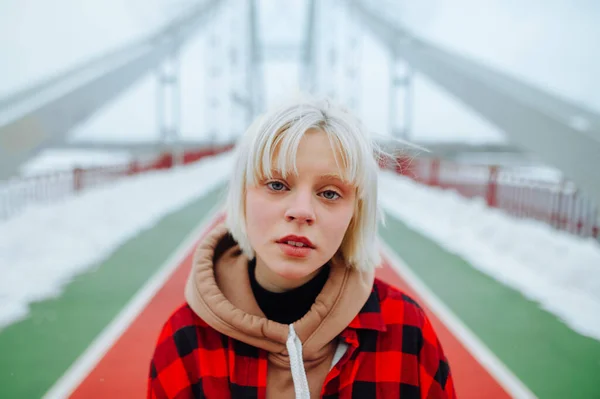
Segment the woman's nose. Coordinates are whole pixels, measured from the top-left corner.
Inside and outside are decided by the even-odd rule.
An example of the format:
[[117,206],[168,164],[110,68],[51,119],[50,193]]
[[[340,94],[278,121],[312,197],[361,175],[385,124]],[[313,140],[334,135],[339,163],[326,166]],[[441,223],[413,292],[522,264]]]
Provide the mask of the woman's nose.
[[293,199],[285,214],[286,221],[295,221],[301,223],[305,223],[310,224],[314,223],[315,219],[315,214],[313,205],[312,200],[313,202],[312,194],[308,193],[298,192],[293,198]]

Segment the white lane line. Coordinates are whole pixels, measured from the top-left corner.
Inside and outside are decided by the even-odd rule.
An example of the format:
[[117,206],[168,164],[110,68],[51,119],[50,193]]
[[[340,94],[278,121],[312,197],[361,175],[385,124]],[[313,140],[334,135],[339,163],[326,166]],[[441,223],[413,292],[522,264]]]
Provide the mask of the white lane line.
[[462,342],[465,347],[473,356],[498,382],[512,397],[527,399],[536,397],[527,387],[524,383],[517,378],[473,332],[438,298],[409,267],[387,244],[380,236],[380,242],[384,258],[388,260],[391,266],[398,274],[415,292],[425,303],[423,305],[436,315],[453,334]]
[[182,242],[167,260],[136,294],[122,310],[100,334],[86,350],[42,398],[46,399],[65,399],[74,391],[131,324],[166,282],[192,249],[193,246],[217,217],[217,209],[222,206],[218,203]]

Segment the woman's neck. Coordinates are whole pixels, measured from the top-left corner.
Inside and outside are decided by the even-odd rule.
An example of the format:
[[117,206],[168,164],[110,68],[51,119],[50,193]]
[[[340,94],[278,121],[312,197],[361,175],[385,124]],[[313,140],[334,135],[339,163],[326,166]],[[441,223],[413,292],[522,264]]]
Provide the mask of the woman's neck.
[[290,291],[305,284],[317,275],[321,269],[321,268],[302,278],[293,280],[284,278],[270,270],[261,260],[257,258],[256,261],[255,278],[259,285],[270,292],[278,293]]
[[248,270],[251,288],[258,305],[268,319],[283,324],[290,324],[302,318],[310,309],[314,303],[317,297],[322,290],[329,276],[330,266],[327,264],[318,269],[318,274],[302,285],[284,292],[274,292],[260,284],[256,278],[256,262],[252,261],[248,263]]

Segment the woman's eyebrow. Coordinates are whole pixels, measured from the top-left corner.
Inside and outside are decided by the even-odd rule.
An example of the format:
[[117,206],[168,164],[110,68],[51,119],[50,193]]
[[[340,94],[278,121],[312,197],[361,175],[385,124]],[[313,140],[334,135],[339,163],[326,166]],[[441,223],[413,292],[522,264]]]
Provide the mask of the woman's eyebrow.
[[271,171],[272,176],[276,178],[284,178],[284,174],[279,170],[275,169]]
[[320,179],[325,180],[335,180],[345,185],[347,185],[351,183],[347,181],[337,173],[327,173],[319,176]]
[[[318,180],[333,181],[340,183],[338,184],[347,185],[352,185],[352,183],[343,178],[340,174],[336,173],[325,173],[318,176],[317,177]],[[272,169],[271,173],[274,178],[283,178],[283,173],[276,169]],[[293,178],[293,173],[291,176],[287,176]]]
[[318,177],[326,179],[324,178],[335,179],[342,180],[341,176],[339,174],[335,173],[324,173],[326,174],[322,174]]

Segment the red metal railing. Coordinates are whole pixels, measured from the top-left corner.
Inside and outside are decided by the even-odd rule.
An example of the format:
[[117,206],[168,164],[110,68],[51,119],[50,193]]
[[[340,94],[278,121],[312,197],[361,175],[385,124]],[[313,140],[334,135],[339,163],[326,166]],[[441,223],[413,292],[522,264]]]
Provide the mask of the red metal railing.
[[[80,191],[105,184],[119,179],[153,170],[167,169],[172,167],[175,163],[172,154],[166,153],[150,159],[133,161],[128,164],[93,168],[77,168],[73,170],[56,172],[42,175],[12,179],[6,182],[0,182],[0,221],[8,219],[23,210],[27,205],[35,203],[47,203],[59,200]],[[180,162],[184,164],[189,164],[207,156],[215,155],[230,150],[234,145],[222,145],[195,151],[187,151],[181,154]]]
[[[579,192],[573,183],[568,181],[550,182],[525,178],[517,172],[497,166],[484,166],[460,164],[433,158],[400,159],[396,164],[390,163],[382,166],[407,176],[423,184],[454,190],[466,197],[483,197],[489,206],[499,208],[512,215],[523,218],[531,218],[543,221],[558,229],[567,231],[580,236],[600,238],[600,226],[598,206]],[[81,190],[98,186],[117,179],[151,170],[166,169],[173,166],[174,160],[171,154],[164,154],[156,158],[145,161],[135,161],[130,164],[98,168],[78,169],[66,172],[58,172],[46,175],[15,179],[0,187],[0,220],[4,220],[19,212],[28,204],[48,202],[61,199]],[[204,157],[230,150],[234,146],[228,145],[203,150],[183,153],[181,159],[182,163],[186,164],[194,162]]]
[[407,176],[423,184],[454,190],[466,197],[482,197],[489,206],[501,209],[514,216],[522,218],[530,218],[543,221],[556,228],[584,237],[593,237],[600,238],[600,223],[598,206],[585,196],[569,181],[546,181],[527,178],[517,171],[497,166],[485,166],[460,164],[435,158],[421,158],[411,159],[407,158],[399,160],[396,164],[389,162],[382,166]]

